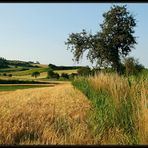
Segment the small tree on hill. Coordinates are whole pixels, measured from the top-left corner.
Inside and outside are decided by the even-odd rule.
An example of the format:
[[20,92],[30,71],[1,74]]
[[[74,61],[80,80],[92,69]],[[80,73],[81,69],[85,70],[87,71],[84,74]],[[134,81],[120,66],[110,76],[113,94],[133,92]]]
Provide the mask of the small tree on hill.
[[40,72],[36,71],[32,73],[32,77],[38,78],[36,77],[40,76]]
[[52,68],[49,67],[47,74],[47,78],[54,78],[59,79],[60,75],[59,77],[59,74],[54,72]]

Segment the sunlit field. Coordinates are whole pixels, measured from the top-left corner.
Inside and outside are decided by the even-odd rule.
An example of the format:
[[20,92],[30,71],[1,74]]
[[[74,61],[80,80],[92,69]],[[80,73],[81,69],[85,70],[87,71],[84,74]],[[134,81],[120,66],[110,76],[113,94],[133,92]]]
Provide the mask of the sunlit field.
[[0,92],[0,122],[1,120],[0,129],[1,133],[0,134],[0,144],[69,144],[77,144],[90,143],[85,138],[86,134],[88,137],[89,133],[86,133],[86,124],[87,123],[83,122],[85,116],[86,110],[90,108],[89,102],[85,96],[80,92],[76,90],[69,84],[61,84],[51,87],[26,89],[22,90],[18,90],[11,92],[6,93]]

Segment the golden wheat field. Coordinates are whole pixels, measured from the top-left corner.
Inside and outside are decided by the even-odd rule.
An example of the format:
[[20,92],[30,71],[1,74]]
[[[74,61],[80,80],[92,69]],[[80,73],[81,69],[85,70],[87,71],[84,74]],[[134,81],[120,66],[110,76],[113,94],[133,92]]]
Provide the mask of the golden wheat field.
[[69,82],[64,84],[60,84],[53,87],[37,88],[26,89],[22,90],[18,90],[11,92],[0,92],[0,105],[1,103],[0,110],[0,144],[81,144],[89,142],[84,140],[85,135],[88,135],[85,124],[82,120],[85,116],[85,113],[88,109],[90,105],[89,102],[81,92],[73,88],[73,87]]

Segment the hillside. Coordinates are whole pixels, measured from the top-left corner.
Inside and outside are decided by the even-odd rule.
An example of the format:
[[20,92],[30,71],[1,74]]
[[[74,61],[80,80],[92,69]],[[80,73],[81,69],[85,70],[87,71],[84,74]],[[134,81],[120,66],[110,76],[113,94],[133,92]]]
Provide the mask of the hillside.
[[[7,60],[3,58],[1,58],[0,61],[2,61],[1,64],[2,66],[0,68],[0,79],[5,80],[31,80],[31,81],[35,79],[43,81],[41,80],[50,81],[47,78],[47,72],[50,66],[51,66],[54,71],[60,75],[63,73],[70,74],[74,73],[76,74],[78,69],[82,66],[57,66],[53,64],[48,64],[50,65],[45,64],[41,64],[38,62],[25,61],[13,60]],[[41,75],[36,78],[35,78],[31,76],[33,72],[39,72],[40,74]],[[5,65],[2,64],[4,63]]]

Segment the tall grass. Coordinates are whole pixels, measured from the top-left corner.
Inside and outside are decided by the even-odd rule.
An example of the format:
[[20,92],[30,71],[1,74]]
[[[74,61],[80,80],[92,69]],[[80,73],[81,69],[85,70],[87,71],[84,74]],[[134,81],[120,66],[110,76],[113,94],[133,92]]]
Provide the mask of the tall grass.
[[148,119],[145,115],[148,113],[147,106],[147,80],[141,78],[138,83],[131,79],[119,76],[116,74],[105,74],[101,73],[101,74],[86,78],[83,77],[75,79],[72,83],[75,87],[82,91],[92,102],[92,108],[88,116],[88,125],[96,143],[101,144],[139,144],[139,143],[143,144],[148,143],[148,129],[146,128],[148,123]]

